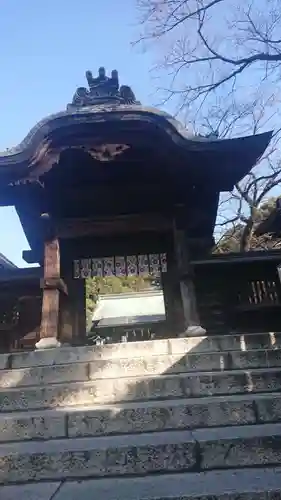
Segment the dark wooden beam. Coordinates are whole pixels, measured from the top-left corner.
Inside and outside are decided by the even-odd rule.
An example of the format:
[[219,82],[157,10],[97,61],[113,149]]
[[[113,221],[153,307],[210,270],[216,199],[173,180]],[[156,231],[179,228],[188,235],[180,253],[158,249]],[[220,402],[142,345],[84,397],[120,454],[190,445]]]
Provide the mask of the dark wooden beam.
[[90,235],[105,236],[109,236],[118,234],[122,234],[146,232],[163,232],[172,229],[172,220],[169,216],[158,214],[137,214],[135,215],[113,217],[90,218],[78,219],[72,219],[56,220],[56,226],[57,232],[60,238],[69,238],[86,236]]
[[42,199],[44,195],[44,185],[39,182],[29,182],[7,186],[0,189],[0,206],[14,206],[18,204],[22,200],[26,201],[26,196],[30,200],[37,201],[35,200],[40,200],[40,203],[42,203]]
[[41,268],[37,267],[33,268],[26,268],[22,269],[22,268],[11,269],[1,270],[0,275],[0,283],[19,282],[21,283],[24,282],[34,281],[35,283],[38,279],[38,285],[39,283],[40,277],[41,277],[43,273]]
[[33,250],[25,250],[23,251],[22,252],[22,257],[25,262],[29,264],[38,264],[42,262],[43,262],[43,250],[41,253]]
[[277,265],[281,264],[281,253],[279,249],[271,252],[258,251],[254,252],[248,252],[245,254],[239,254],[231,253],[223,255],[217,255],[215,254],[205,259],[196,260],[192,260],[191,265],[197,267],[208,265],[228,265],[232,263],[241,263],[248,264],[252,262],[256,262],[275,261]]
[[[90,185],[86,183],[70,186],[67,183],[67,179],[65,182],[63,193],[57,185],[51,186],[53,185],[48,186],[49,193],[53,198],[66,199],[70,199],[68,198],[79,200],[102,198],[110,194],[114,195],[114,198],[117,199],[121,196],[134,196],[138,195],[143,196],[145,193],[152,196],[159,195],[167,193],[171,194],[181,188],[180,183],[177,187],[173,182],[170,183],[166,182],[164,183],[160,181],[153,183],[145,183],[141,180],[138,182],[132,182],[132,178],[124,187],[124,181],[120,180],[116,182],[111,182],[108,178],[107,183],[99,183],[93,179],[93,184]],[[190,189],[190,196],[192,193],[192,189]]]
[[104,186],[78,187],[74,190],[62,187],[59,192],[51,191],[49,195],[50,203],[50,210],[55,217],[70,217],[93,216],[128,213],[146,211],[152,212],[159,210],[171,210],[176,201],[179,196],[175,193],[171,187],[167,186],[163,189],[158,186],[157,189],[153,187],[139,186],[135,185],[125,186],[114,186],[106,187]]
[[55,278],[54,277],[50,278],[41,278],[40,283],[40,287],[44,290],[58,290],[66,295],[68,295],[68,288],[63,279],[59,278]]

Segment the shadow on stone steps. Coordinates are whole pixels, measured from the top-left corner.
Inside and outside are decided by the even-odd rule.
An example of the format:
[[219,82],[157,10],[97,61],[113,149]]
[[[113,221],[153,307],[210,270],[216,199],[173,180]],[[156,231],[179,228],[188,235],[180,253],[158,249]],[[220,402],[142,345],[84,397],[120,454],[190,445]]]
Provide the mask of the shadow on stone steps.
[[[250,374],[242,371],[231,374],[217,373],[207,373],[182,375],[182,367],[186,365],[186,356],[195,355],[202,360],[202,356],[209,356],[209,339],[203,339],[196,351],[190,350],[188,355],[180,355],[176,363],[169,366],[162,374],[127,379],[125,377],[114,380],[113,408],[94,409],[85,416],[74,412],[71,417],[68,413],[62,417],[62,435],[46,436],[55,438],[68,437],[74,429],[79,430],[72,437],[86,436],[117,435],[127,421],[131,424],[124,427],[123,432],[132,433],[132,444],[127,448],[122,446],[122,453],[115,448],[110,447],[110,440],[101,460],[94,463],[100,463],[100,471],[98,476],[105,475],[135,474],[165,472],[179,470],[202,471],[202,454],[196,440],[191,433],[187,444],[179,442],[177,433],[171,433],[169,439],[162,435],[163,441],[160,446],[149,445],[149,441],[154,441],[159,432],[176,429],[186,429],[216,425],[227,425],[256,424],[262,421],[255,401],[243,401],[239,408],[239,400],[231,401],[225,400],[216,405],[210,401],[200,406],[199,397],[215,394],[243,393],[247,392],[247,386],[253,393],[256,385],[257,392],[271,391],[271,386],[266,385],[260,390],[260,372]],[[55,472],[63,467],[62,477],[79,477],[83,469],[83,477],[95,475],[90,465],[97,452],[95,448],[89,450],[85,440],[85,449],[65,451],[63,463],[57,462],[53,454],[43,454],[38,450],[16,458],[12,452],[13,448],[8,446],[7,454],[2,452],[2,481],[47,479],[58,478]],[[212,462],[214,468],[222,467],[224,462],[228,467],[237,467],[245,465],[241,459],[241,450],[246,443],[240,439],[236,454],[234,440],[228,439],[220,444],[226,455],[219,454],[223,462]],[[63,388],[63,394],[46,402],[46,396],[51,388],[47,385],[41,389],[40,407],[52,407],[59,417],[60,412],[59,407],[63,406],[69,396],[69,386]],[[275,465],[277,458],[271,454],[273,447],[279,455],[279,437],[270,442],[270,437],[261,435],[246,436],[248,445],[257,446],[258,440],[264,439],[263,446],[271,450],[266,463]],[[101,385],[90,393],[90,404],[102,403],[101,399],[106,386],[107,379],[98,379]],[[151,437],[145,447],[138,446],[139,438],[135,437],[138,433],[151,431]],[[28,391],[36,389],[25,388],[20,390],[23,409],[28,409]],[[144,402],[132,408],[118,409],[118,401]],[[196,404],[186,403],[182,399],[188,396],[198,397]],[[148,400],[153,401],[168,400],[165,404],[157,406],[145,404]],[[17,479],[11,479],[12,472],[23,468],[27,475],[17,474]],[[230,453],[236,457],[232,464],[227,460],[227,450],[235,450]],[[257,457],[256,462],[249,450],[252,462],[247,465],[261,465]],[[208,441],[208,445],[214,448],[218,445],[215,438]],[[89,388],[93,382],[78,382],[82,391],[88,383]],[[82,408],[86,401],[84,396],[76,404],[80,404]],[[45,437],[38,432],[37,436],[31,434],[30,439]],[[39,472],[41,467],[46,469],[47,476]],[[71,464],[75,464],[68,475],[67,469]],[[224,351],[212,351],[224,357]],[[127,381],[120,390],[120,380]],[[30,465],[36,461],[36,468]],[[73,406],[68,398],[69,407]],[[221,378],[221,387],[217,377]],[[177,405],[172,404],[177,398]],[[25,385],[22,379],[19,384]],[[233,356],[227,352],[228,358]],[[38,415],[38,420],[44,418]],[[12,389],[11,394],[17,390]]]

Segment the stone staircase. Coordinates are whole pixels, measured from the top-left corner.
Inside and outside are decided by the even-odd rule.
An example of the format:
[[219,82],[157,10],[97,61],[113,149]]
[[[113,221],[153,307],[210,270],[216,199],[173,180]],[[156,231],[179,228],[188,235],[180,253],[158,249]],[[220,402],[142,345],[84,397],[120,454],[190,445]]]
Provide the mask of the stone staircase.
[[85,500],[189,500],[273,500],[281,497],[281,334],[247,334],[163,340],[89,347],[64,348],[41,351],[0,355],[0,500],[77,500],[81,497]]

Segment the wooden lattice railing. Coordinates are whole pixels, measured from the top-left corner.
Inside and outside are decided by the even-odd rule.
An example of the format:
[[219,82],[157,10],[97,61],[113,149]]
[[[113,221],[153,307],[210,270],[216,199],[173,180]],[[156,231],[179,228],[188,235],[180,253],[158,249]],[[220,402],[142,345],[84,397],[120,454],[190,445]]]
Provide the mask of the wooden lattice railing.
[[30,271],[25,269],[14,269],[16,270],[2,271],[0,274],[0,351],[5,352],[16,349],[24,349],[33,348],[35,343],[39,338],[39,332],[41,316],[41,305],[42,299],[40,287],[39,270],[35,269]]
[[198,304],[201,320],[209,331],[258,331],[281,330],[281,286],[279,277],[278,268],[281,263],[281,252],[255,252],[246,254],[230,254],[223,256],[212,256],[207,260],[193,262]]
[[245,284],[245,288],[241,290],[237,298],[240,305],[242,309],[259,307],[274,306],[280,306],[280,299],[277,280],[255,279],[249,279]]

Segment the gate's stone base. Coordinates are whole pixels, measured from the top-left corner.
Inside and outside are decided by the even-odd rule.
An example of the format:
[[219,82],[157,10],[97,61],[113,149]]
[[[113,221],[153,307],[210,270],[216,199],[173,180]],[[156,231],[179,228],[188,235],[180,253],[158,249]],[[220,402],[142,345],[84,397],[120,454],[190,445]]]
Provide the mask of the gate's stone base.
[[179,335],[180,338],[189,337],[206,335],[206,329],[199,325],[191,325],[193,326],[189,326],[183,333]]
[[56,337],[47,337],[39,340],[35,345],[36,349],[47,349],[59,347],[61,346],[61,344],[57,339]]

